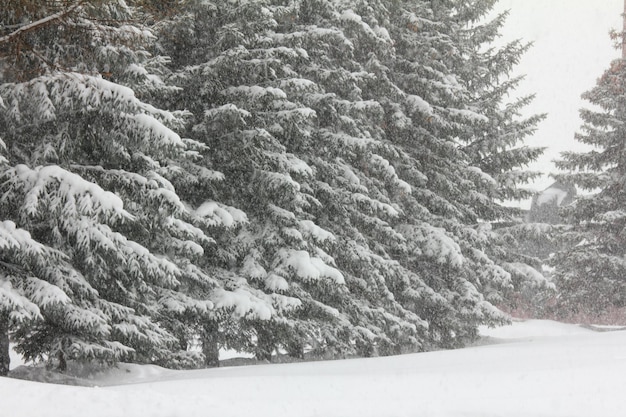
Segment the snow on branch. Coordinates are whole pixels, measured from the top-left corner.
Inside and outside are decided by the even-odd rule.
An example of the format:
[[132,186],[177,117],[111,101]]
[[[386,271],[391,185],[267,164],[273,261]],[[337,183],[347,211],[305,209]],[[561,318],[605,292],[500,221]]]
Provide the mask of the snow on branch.
[[18,228],[14,222],[9,220],[4,221],[0,222],[0,249],[5,250],[10,250],[19,249],[24,250],[25,248],[29,248],[37,252],[43,251],[43,246],[32,239],[30,233],[24,229]]
[[241,224],[248,223],[249,221],[246,214],[241,210],[212,201],[205,201],[196,209],[191,212],[201,218],[209,225],[214,226],[232,227]]
[[299,226],[302,231],[308,236],[312,237],[315,241],[322,242],[329,241],[334,242],[336,238],[332,233],[315,224],[315,223],[309,220],[303,220],[299,222]]
[[[46,188],[52,184],[56,184],[58,194],[64,198],[66,205],[70,204],[76,209],[87,212],[84,214],[105,214],[116,217],[131,219],[132,215],[123,209],[123,202],[116,194],[104,190],[96,184],[85,180],[80,176],[55,165],[40,167],[32,169],[23,164],[9,170],[13,181],[18,183],[25,188],[25,195],[23,208],[29,215],[35,215],[38,210],[40,196],[47,195]],[[87,195],[90,197],[88,202],[81,198]]]
[[0,279],[0,311],[5,310],[9,310],[11,320],[19,322],[26,319],[41,318],[40,310],[37,306],[13,287],[10,281],[2,279]]
[[209,311],[213,309],[214,305],[212,301],[208,300],[199,300],[186,295],[180,292],[167,289],[163,289],[159,303],[166,311],[177,314],[182,314],[189,311],[191,314],[204,315]]
[[111,128],[118,130],[124,136],[151,147],[156,146],[160,149],[175,149],[179,152],[187,149],[187,145],[173,130],[166,126],[179,123],[182,114],[158,109],[139,100],[131,88],[108,81],[100,77],[71,72],[40,76],[26,83],[14,84],[8,83],[0,85],[0,94],[5,100],[6,114],[13,123],[24,124],[27,115],[22,115],[23,109],[31,109],[33,117],[28,122],[38,123],[53,120],[58,116],[67,117],[66,113],[83,113],[99,110],[104,115],[110,114],[117,121]]
[[415,243],[414,251],[419,256],[421,255],[432,259],[439,264],[448,264],[454,268],[460,268],[464,263],[464,256],[458,243],[451,237],[447,233],[445,229],[432,226],[428,224],[423,224],[419,226],[409,225],[403,225],[398,227],[398,231],[410,240]]
[[216,308],[233,309],[234,314],[239,317],[257,318],[263,320],[269,320],[275,314],[275,310],[271,304],[271,300],[268,302],[258,297],[264,297],[263,293],[253,293],[249,290],[244,288],[238,288],[232,291],[221,289],[217,289],[213,294],[211,298]]
[[337,284],[345,284],[345,280],[343,274],[337,269],[328,265],[320,258],[310,256],[308,252],[300,250],[296,250],[280,249],[277,254],[279,265],[284,266],[295,273],[299,277],[304,280],[318,280],[323,277],[329,278]]
[[50,305],[58,303],[61,304],[66,304],[71,303],[71,300],[67,294],[58,287],[45,281],[39,279],[35,277],[27,277],[23,283],[23,289],[27,296],[31,300],[39,306],[45,308]]
[[526,264],[518,262],[512,262],[504,265],[510,272],[515,274],[519,277],[523,277],[524,279],[523,285],[528,288],[545,288],[555,290],[555,285],[539,271],[532,267]]
[[251,100],[260,100],[265,98],[274,99],[286,99],[287,97],[286,93],[282,90],[278,88],[273,87],[251,86],[239,86],[235,87],[229,87],[222,92],[230,95],[238,95],[243,96]]

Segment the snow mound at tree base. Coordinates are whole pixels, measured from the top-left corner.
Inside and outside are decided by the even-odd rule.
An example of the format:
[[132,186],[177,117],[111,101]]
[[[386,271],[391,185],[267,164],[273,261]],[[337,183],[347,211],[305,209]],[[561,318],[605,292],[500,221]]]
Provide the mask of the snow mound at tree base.
[[548,320],[514,320],[511,325],[493,328],[481,327],[480,332],[481,336],[490,338],[511,340],[522,339],[530,339],[540,337],[556,337],[589,334],[593,330],[577,325],[564,323]]
[[243,416],[266,417],[480,417],[495,416],[518,417],[624,417],[623,394],[626,390],[626,352],[626,331],[600,332],[555,322],[531,320],[496,329],[484,329],[486,337],[499,337],[498,343],[472,348],[377,358],[327,361],[260,366],[227,367],[190,371],[173,371],[158,367],[125,364],[95,376],[90,382],[100,387],[83,387],[42,384],[1,377],[2,409],[13,417],[166,417]]
[[51,370],[42,367],[28,366],[23,365],[11,370],[8,376],[12,378],[44,383],[59,384],[77,386],[94,386],[85,379]]
[[584,324],[586,325],[581,325],[581,327],[598,332],[620,331],[622,331],[626,330],[626,326],[618,325],[588,325]]

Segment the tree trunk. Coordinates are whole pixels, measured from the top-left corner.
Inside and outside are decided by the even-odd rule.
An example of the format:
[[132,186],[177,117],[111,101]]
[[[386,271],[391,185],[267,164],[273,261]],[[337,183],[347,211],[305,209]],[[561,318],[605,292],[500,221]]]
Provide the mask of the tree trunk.
[[67,371],[67,364],[64,353],[61,349],[57,354],[58,361],[58,367],[57,369],[61,372],[63,372]]
[[202,351],[205,357],[205,365],[208,367],[219,367],[219,328],[215,322],[208,322],[204,324],[204,331],[202,337]]
[[286,348],[287,352],[290,357],[303,360],[305,359],[304,346],[302,342],[300,341],[290,341],[292,342],[288,343]]
[[376,351],[374,346],[372,342],[370,341],[357,341],[356,346],[357,355],[360,357],[365,357],[363,358],[371,357],[375,356]]
[[257,345],[255,351],[255,356],[257,360],[271,362],[272,360],[272,354],[275,347],[271,333],[267,330],[258,326],[256,330],[257,336]]
[[9,328],[9,320],[8,313],[0,313],[0,376],[5,376],[8,374],[10,365]]

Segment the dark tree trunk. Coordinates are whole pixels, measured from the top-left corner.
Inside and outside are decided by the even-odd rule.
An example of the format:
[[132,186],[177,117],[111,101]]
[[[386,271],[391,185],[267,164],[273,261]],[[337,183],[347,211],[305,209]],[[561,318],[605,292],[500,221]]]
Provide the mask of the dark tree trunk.
[[302,342],[300,341],[291,341],[287,346],[287,352],[290,357],[305,360],[304,346]]
[[59,351],[57,355],[59,363],[58,364],[58,370],[61,372],[65,372],[67,369],[67,363],[63,351]]
[[219,367],[219,328],[215,322],[208,322],[204,324],[204,330],[202,340],[202,351],[205,357],[205,365],[208,367]]
[[272,360],[272,354],[275,348],[274,339],[269,331],[261,327],[257,327],[257,344],[255,352],[255,356],[257,360],[271,362]]
[[7,313],[0,313],[0,376],[5,376],[8,374],[10,365],[9,340],[9,318]]
[[370,342],[357,341],[356,348],[358,357],[371,357],[375,356],[375,349],[374,345]]

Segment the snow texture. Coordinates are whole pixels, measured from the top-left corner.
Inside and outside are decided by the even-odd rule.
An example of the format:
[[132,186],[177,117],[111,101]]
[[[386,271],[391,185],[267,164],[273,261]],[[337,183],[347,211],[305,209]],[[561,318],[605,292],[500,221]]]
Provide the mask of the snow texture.
[[213,201],[206,201],[195,210],[195,214],[210,222],[214,226],[218,226],[231,227],[237,224],[243,223],[247,223],[248,221],[246,214],[242,211]]
[[[14,169],[16,177],[25,184],[28,191],[24,203],[26,211],[33,214],[37,212],[40,196],[45,193],[45,189],[50,183],[59,182],[58,192],[68,200],[67,204],[75,205],[91,214],[92,210],[95,214],[112,213],[120,217],[132,218],[123,208],[123,202],[116,194],[104,190],[96,184],[85,180],[78,175],[65,170],[59,166],[53,165],[31,169],[25,165],[17,165]],[[85,201],[80,200],[80,195],[90,195],[92,200],[89,204]]]
[[233,291],[229,291],[222,289],[217,289],[214,293],[212,300],[216,308],[234,309],[234,315],[240,317],[257,318],[263,320],[268,320],[274,312],[271,307],[269,307],[265,301],[259,298],[254,294],[244,288],[238,288]]
[[626,389],[626,355],[622,347],[626,344],[626,331],[596,332],[576,326],[547,321],[528,321],[501,328],[481,330],[488,345],[459,350],[414,354],[391,357],[263,366],[246,366],[193,371],[171,371],[151,365],[120,364],[119,368],[94,376],[84,382],[100,387],[83,387],[43,384],[0,377],[3,409],[15,417],[83,417],[151,416],[156,417],[234,416],[277,417],[308,416],[343,417],[416,416],[441,417],[475,417],[496,416],[519,417],[619,417],[624,415],[623,394]]
[[[317,257],[311,257],[308,252],[299,250],[292,250],[280,249],[278,255],[282,264],[294,271],[297,276],[305,280],[317,280],[323,277],[327,277],[339,284],[345,284],[344,278],[340,271],[333,267],[328,265],[321,259]],[[288,288],[281,287],[276,289],[284,290]]]

